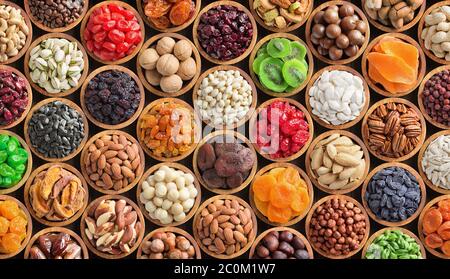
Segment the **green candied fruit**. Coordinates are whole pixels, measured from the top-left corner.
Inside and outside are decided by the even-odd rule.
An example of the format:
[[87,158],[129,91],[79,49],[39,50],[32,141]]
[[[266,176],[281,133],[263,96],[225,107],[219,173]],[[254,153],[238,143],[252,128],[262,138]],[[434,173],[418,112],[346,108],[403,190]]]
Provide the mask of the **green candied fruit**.
[[16,138],[12,137],[11,137],[7,144],[7,149],[8,155],[12,155],[13,154],[17,151],[18,147],[20,147],[20,143],[18,141],[14,140]]
[[9,140],[9,136],[4,134],[0,134],[0,150],[6,150],[8,145]]
[[371,243],[368,248],[365,257],[367,259],[421,259],[422,256],[419,244],[418,245],[415,239],[399,230],[386,230]]
[[28,167],[24,164],[20,164],[18,165],[14,168],[15,172],[20,174],[23,175],[23,172],[24,174],[27,168]]
[[15,173],[14,169],[9,166],[8,164],[4,163],[0,165],[0,175],[4,177],[4,178],[13,176]]
[[6,188],[8,188],[14,185],[12,183],[12,178],[10,177],[4,177],[3,176],[2,181],[1,187]]
[[0,164],[5,162],[7,160],[8,156],[8,155],[7,151],[3,150],[1,150],[0,153]]

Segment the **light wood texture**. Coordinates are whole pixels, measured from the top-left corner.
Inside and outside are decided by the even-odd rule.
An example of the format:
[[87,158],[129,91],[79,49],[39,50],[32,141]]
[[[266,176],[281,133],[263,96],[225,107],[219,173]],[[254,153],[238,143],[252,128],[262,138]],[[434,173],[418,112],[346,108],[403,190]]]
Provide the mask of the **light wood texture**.
[[[370,217],[376,222],[384,226],[393,227],[399,227],[404,226],[410,223],[418,217],[425,205],[426,199],[426,190],[425,185],[421,177],[417,171],[408,165],[398,162],[390,162],[379,165],[372,170],[367,176],[364,182],[363,186],[361,190],[361,198],[365,209]],[[421,200],[417,209],[413,215],[406,219],[401,221],[393,222],[387,221],[383,219],[377,217],[369,207],[368,203],[365,197],[369,183],[371,182],[373,176],[380,171],[390,167],[399,167],[407,171],[415,177],[418,183],[421,194]]]
[[71,239],[75,241],[81,248],[81,255],[82,259],[89,259],[89,255],[88,250],[85,244],[81,238],[81,237],[71,230],[63,227],[50,227],[42,230],[38,232],[34,235],[33,236],[26,247],[24,255],[24,259],[29,259],[30,257],[30,251],[33,246],[40,236],[43,235],[54,233],[56,234],[61,233],[65,233],[69,235],[70,235]]
[[249,140],[244,136],[236,131],[226,130],[221,130],[219,131],[215,131],[205,136],[199,143],[197,147],[194,152],[192,162],[193,160],[193,168],[195,176],[203,187],[212,192],[216,194],[234,194],[241,191],[247,187],[251,182],[257,170],[257,160],[255,161],[251,170],[248,176],[240,186],[235,188],[229,189],[218,189],[209,187],[207,183],[203,180],[202,173],[198,167],[198,155],[199,149],[203,144],[208,143],[212,143],[218,138],[223,139],[232,137],[237,142],[247,146],[255,154],[255,158],[257,158],[255,149]]
[[[93,188],[99,192],[104,194],[115,195],[121,194],[126,192],[130,190],[137,185],[144,172],[145,166],[145,157],[141,147],[136,139],[129,134],[125,132],[118,130],[106,130],[96,134],[90,138],[83,149],[81,153],[80,160],[81,171],[88,184]],[[135,179],[125,187],[118,191],[114,190],[107,190],[100,187],[96,185],[94,181],[91,180],[86,169],[85,160],[89,153],[89,146],[95,143],[95,141],[105,135],[122,135],[126,137],[128,141],[132,143],[137,145],[139,149],[140,163],[142,167],[140,172],[135,173]]]
[[[86,142],[88,138],[89,132],[89,128],[88,124],[87,119],[83,112],[79,106],[73,102],[67,99],[63,98],[48,98],[39,102],[32,107],[25,120],[24,125],[24,130],[25,140],[32,152],[37,156],[43,160],[50,162],[60,162],[67,161],[75,157],[82,149]],[[59,158],[47,158],[36,149],[31,143],[29,132],[29,124],[32,117],[34,113],[42,107],[50,103],[57,102],[55,101],[60,101],[71,108],[77,111],[80,115],[82,119],[84,128],[84,136],[78,147],[71,153],[65,157]]]
[[[346,259],[350,258],[356,254],[362,249],[366,242],[369,236],[370,230],[370,221],[366,211],[362,205],[356,200],[348,196],[344,195],[330,195],[321,199],[315,203],[309,212],[306,221],[305,225],[306,231],[306,236],[310,242],[312,247],[314,251],[318,253],[324,257],[331,259]],[[361,214],[364,215],[364,219],[366,224],[365,233],[364,237],[360,243],[359,247],[346,255],[334,256],[330,254],[326,254],[325,252],[318,248],[310,241],[311,235],[311,230],[310,225],[312,217],[317,208],[329,200],[335,199],[333,198],[337,198],[340,200],[345,200],[352,203],[356,206],[361,209]]]
[[[273,163],[266,166],[260,169],[256,174],[252,182],[252,185],[249,191],[249,197],[250,203],[257,217],[265,223],[271,226],[283,226],[288,227],[296,224],[304,218],[308,213],[313,203],[314,197],[314,190],[312,186],[311,181],[307,174],[299,167],[291,163],[285,163]],[[306,209],[299,215],[294,218],[292,218],[289,222],[285,223],[279,223],[270,221],[267,216],[261,213],[256,206],[254,199],[253,185],[256,179],[270,171],[271,169],[278,168],[286,168],[291,167],[295,169],[299,173],[300,177],[304,180],[306,184],[309,197],[309,203]]]
[[[388,97],[400,97],[405,96],[413,92],[419,86],[425,75],[427,67],[426,66],[426,58],[420,45],[412,38],[407,35],[400,33],[386,33],[379,36],[372,40],[364,52],[362,57],[361,64],[362,73],[366,81],[371,89],[377,93],[383,96]],[[416,47],[419,53],[419,64],[417,80],[414,86],[408,91],[394,94],[385,90],[382,85],[374,82],[370,77],[368,73],[368,65],[369,63],[367,57],[369,53],[371,53],[373,48],[385,37],[391,37],[399,39]]]
[[[215,64],[224,65],[230,65],[238,63],[244,59],[250,54],[254,47],[256,43],[258,35],[256,22],[251,13],[247,8],[240,4],[236,1],[215,1],[204,7],[199,13],[193,24],[193,29],[192,34],[194,43],[201,55],[203,57],[210,62]],[[234,59],[223,61],[212,57],[204,51],[199,42],[198,35],[198,28],[202,14],[203,14],[212,8],[219,6],[220,5],[228,5],[236,7],[241,11],[245,12],[248,16],[249,20],[252,25],[253,30],[253,34],[252,39],[250,44],[244,53]]]
[[[426,136],[426,123],[424,118],[422,114],[418,108],[411,102],[405,99],[399,98],[386,98],[379,101],[370,107],[367,112],[363,119],[361,131],[362,131],[362,138],[367,148],[371,154],[379,159],[387,162],[391,162],[406,161],[412,157],[418,152],[424,141]],[[421,129],[422,129],[418,144],[416,146],[410,153],[405,155],[398,158],[384,156],[372,150],[369,145],[369,139],[368,117],[381,105],[385,105],[389,103],[403,104],[406,106],[414,110],[417,114],[420,119]]]
[[[68,164],[64,163],[47,163],[34,170],[27,182],[24,189],[24,200],[27,208],[31,216],[40,223],[47,226],[54,227],[62,227],[71,224],[77,220],[82,215],[84,211],[87,206],[89,198],[89,190],[85,180],[81,173],[74,167]],[[43,172],[49,170],[47,169],[53,166],[59,166],[64,169],[70,172],[80,179],[82,185],[81,185],[85,192],[84,194],[84,198],[82,207],[70,218],[59,221],[51,221],[43,217],[38,217],[32,205],[30,194],[30,189],[33,184],[34,186],[34,180],[36,176]]]
[[144,238],[139,246],[137,253],[137,259],[141,259],[141,257],[145,254],[142,249],[143,245],[145,242],[150,240],[155,234],[160,233],[169,233],[169,232],[173,233],[177,236],[184,236],[191,244],[194,247],[195,251],[195,259],[201,259],[201,254],[200,249],[198,244],[195,240],[189,233],[182,229],[175,227],[163,227],[154,230],[147,234]]
[[[144,106],[145,102],[145,91],[140,79],[134,72],[127,68],[119,65],[109,65],[98,68],[91,72],[84,82],[81,89],[80,97],[80,101],[82,109],[88,119],[94,124],[99,127],[103,129],[121,129],[130,125],[138,118]],[[101,73],[107,71],[117,71],[125,73],[131,77],[135,82],[139,89],[140,95],[140,99],[139,106],[131,117],[127,120],[121,123],[113,125],[103,123],[96,119],[87,108],[86,99],[86,91],[90,81],[96,76]]]
[[[196,46],[186,37],[180,34],[176,33],[161,33],[152,37],[144,43],[137,57],[136,63],[137,73],[145,88],[152,93],[158,96],[163,97],[176,97],[184,94],[190,90],[194,86],[198,79],[200,75],[201,71],[201,58]],[[159,40],[165,37],[169,37],[177,40],[175,41],[184,40],[188,41],[192,48],[192,57],[196,63],[196,73],[193,78],[189,81],[183,81],[183,86],[178,92],[174,93],[169,93],[162,91],[160,87],[151,85],[147,80],[145,76],[145,72],[146,70],[142,68],[139,62],[140,57],[144,51],[151,47],[156,45]],[[137,0],[138,2],[143,0]]]
[[5,135],[16,137],[20,143],[22,148],[26,150],[28,154],[28,157],[26,165],[26,170],[22,177],[22,179],[15,185],[9,188],[0,188],[0,195],[7,194],[11,193],[17,190],[25,184],[29,177],[32,170],[32,154],[28,145],[20,136],[8,130],[0,130],[0,134],[7,134]]
[[[362,185],[369,171],[371,161],[368,149],[366,147],[363,142],[359,137],[352,133],[348,131],[342,130],[331,130],[321,134],[313,140],[306,154],[305,163],[306,171],[312,182],[316,187],[325,192],[331,194],[345,194],[349,193],[353,191]],[[316,146],[321,140],[325,139],[334,133],[338,133],[342,136],[346,136],[350,138],[355,144],[360,146],[364,154],[365,165],[363,177],[361,178],[359,183],[347,189],[331,189],[327,187],[322,185],[318,182],[318,178],[315,174],[311,167],[311,154]]]

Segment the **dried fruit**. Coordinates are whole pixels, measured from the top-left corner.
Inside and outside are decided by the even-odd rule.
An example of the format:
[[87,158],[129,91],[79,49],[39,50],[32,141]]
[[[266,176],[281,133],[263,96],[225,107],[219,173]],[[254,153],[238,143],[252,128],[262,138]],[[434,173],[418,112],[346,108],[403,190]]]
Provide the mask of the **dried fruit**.
[[13,253],[20,249],[22,242],[25,238],[27,233],[27,225],[28,221],[25,213],[14,200],[6,200],[4,201],[0,201],[0,254],[6,254]]
[[440,227],[442,223],[442,216],[439,210],[435,208],[432,208],[425,213],[423,220],[423,229],[426,234],[430,234],[436,232]]

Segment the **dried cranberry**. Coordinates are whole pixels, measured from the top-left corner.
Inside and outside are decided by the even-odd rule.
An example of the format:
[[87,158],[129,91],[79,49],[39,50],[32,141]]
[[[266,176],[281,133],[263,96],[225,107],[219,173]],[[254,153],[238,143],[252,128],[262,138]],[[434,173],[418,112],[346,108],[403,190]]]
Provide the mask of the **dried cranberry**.
[[26,80],[7,70],[2,70],[0,73],[0,125],[8,125],[17,119],[21,117],[27,106],[29,102],[28,95],[26,88]]

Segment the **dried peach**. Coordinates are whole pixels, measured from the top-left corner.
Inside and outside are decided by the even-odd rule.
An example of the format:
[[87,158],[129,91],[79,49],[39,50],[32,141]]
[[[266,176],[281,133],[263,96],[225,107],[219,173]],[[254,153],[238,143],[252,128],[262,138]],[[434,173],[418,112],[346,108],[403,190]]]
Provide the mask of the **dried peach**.
[[277,182],[274,176],[273,176],[269,174],[265,174],[255,179],[255,180],[252,187],[256,197],[261,201],[266,202],[270,201],[270,197],[271,189],[276,186]]
[[20,211],[18,204],[14,201],[10,200],[6,200],[0,204],[0,215],[4,217],[9,220],[11,220],[18,215],[19,215]]
[[291,218],[292,216],[292,212],[290,208],[288,207],[284,208],[280,208],[276,207],[271,204],[269,204],[267,211],[267,216],[269,220],[269,221],[279,223],[284,223],[288,222]]
[[14,233],[6,233],[2,238],[2,240],[0,244],[0,251],[7,254],[9,253],[13,253],[20,249],[21,243],[21,241],[20,236]]
[[424,233],[429,234],[430,234],[437,231],[441,225],[443,220],[441,214],[439,210],[435,208],[430,208],[425,214],[423,220],[423,225],[422,223]]
[[4,235],[8,232],[10,222],[9,221],[9,220],[1,216],[0,217],[0,237]]
[[441,237],[437,234],[435,233],[429,234],[431,235],[426,236],[425,240],[425,244],[430,248],[435,249],[440,247],[443,245],[443,241]]
[[289,208],[291,204],[293,199],[293,195],[296,191],[295,187],[291,184],[287,183],[280,183],[273,187],[272,188],[270,192],[270,201],[273,206],[280,208]]

